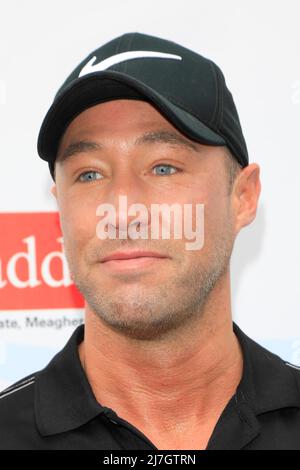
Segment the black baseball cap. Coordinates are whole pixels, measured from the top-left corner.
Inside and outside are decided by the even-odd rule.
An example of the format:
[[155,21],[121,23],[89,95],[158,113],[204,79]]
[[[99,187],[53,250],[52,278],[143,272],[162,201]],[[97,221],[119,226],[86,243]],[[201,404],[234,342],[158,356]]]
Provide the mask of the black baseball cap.
[[247,149],[236,107],[231,93],[227,87],[223,73],[213,61],[172,41],[136,32],[124,34],[99,47],[80,63],[69,76],[58,91],[51,106],[44,119],[38,137],[38,155],[48,162],[51,175],[54,180],[54,165],[60,139],[70,122],[85,109],[100,103],[116,99],[135,99],[149,101],[177,128],[191,139],[207,145],[220,146],[227,146],[242,168],[249,164]]

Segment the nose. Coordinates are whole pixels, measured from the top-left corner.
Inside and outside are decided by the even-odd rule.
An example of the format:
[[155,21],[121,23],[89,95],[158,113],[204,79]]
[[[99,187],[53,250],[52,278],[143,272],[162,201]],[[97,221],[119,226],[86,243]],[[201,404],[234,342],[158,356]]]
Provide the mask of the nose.
[[148,209],[149,201],[147,201],[147,193],[145,185],[132,170],[124,170],[123,168],[122,172],[116,172],[107,191],[106,197],[106,201],[114,207],[115,217],[111,219],[110,224],[118,233],[119,238],[127,238],[129,230],[133,229],[137,231],[142,231],[147,230],[150,223],[151,223],[149,210]]

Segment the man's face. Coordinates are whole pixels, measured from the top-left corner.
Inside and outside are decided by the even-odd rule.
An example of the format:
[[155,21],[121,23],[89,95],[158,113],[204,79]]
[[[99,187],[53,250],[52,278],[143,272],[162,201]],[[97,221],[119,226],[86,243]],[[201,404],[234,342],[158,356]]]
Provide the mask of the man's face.
[[[231,197],[228,193],[228,175],[226,171],[224,147],[202,145],[189,139],[181,133],[148,102],[122,99],[106,102],[87,109],[73,120],[61,139],[56,164],[56,185],[53,190],[58,202],[66,256],[74,282],[82,293],[88,305],[108,326],[125,335],[138,339],[156,338],[196,318],[216,283],[227,271],[235,236]],[[186,250],[187,239],[150,239],[99,239],[95,228],[100,219],[96,214],[96,208],[103,203],[114,204],[118,216],[119,196],[127,196],[127,205],[142,203],[150,210],[151,204],[191,204],[195,218],[195,204],[204,204],[204,246],[199,250]],[[100,260],[116,251],[126,250],[141,249],[157,252],[167,257],[130,269],[111,268]],[[134,217],[127,216],[128,225]],[[148,137],[135,141],[146,133]]]

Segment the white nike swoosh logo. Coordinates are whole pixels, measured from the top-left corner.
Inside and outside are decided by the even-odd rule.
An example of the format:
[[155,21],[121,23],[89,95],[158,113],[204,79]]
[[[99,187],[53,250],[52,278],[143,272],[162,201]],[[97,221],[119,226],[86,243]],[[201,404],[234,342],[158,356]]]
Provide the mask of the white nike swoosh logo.
[[119,53],[103,60],[95,65],[93,65],[97,59],[96,55],[86,63],[80,72],[79,77],[83,76],[87,74],[99,71],[102,71],[114,65],[124,61],[139,58],[152,57],[165,59],[182,60],[182,57],[177,55],[159,52],[151,51],[129,51],[127,52]]

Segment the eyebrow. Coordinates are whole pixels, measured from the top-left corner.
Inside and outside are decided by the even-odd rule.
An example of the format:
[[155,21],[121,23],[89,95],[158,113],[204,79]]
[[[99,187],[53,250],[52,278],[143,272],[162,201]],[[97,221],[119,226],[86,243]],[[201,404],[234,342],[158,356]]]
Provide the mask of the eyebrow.
[[[149,131],[140,136],[135,140],[134,145],[139,145],[159,143],[164,143],[173,146],[179,147],[198,152],[199,150],[196,144],[177,133],[173,131],[167,130],[160,130],[156,131]],[[71,157],[83,153],[88,152],[92,152],[102,150],[106,148],[102,143],[86,140],[81,140],[76,142],[71,143],[57,159],[60,163],[64,162]]]

